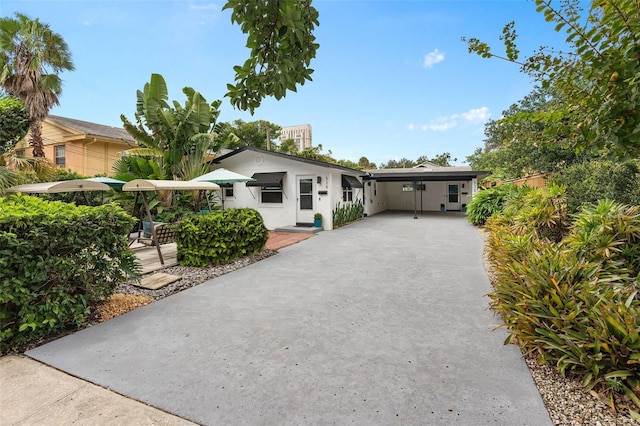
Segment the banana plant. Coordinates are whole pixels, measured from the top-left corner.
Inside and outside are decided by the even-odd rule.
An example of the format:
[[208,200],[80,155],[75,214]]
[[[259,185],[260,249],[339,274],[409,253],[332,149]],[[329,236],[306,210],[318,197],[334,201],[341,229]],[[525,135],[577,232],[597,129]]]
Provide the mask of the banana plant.
[[194,164],[202,164],[207,154],[219,152],[224,146],[224,141],[217,137],[216,127],[221,101],[217,100],[208,104],[205,98],[191,87],[185,87],[182,92],[187,96],[183,106],[176,100],[169,103],[167,85],[161,74],[152,74],[150,81],[146,83],[142,91],[138,90],[134,124],[121,114],[123,126],[137,142],[140,147],[127,150],[126,155],[146,158],[157,163],[162,170],[163,179],[181,179],[192,173],[184,167],[193,168]]

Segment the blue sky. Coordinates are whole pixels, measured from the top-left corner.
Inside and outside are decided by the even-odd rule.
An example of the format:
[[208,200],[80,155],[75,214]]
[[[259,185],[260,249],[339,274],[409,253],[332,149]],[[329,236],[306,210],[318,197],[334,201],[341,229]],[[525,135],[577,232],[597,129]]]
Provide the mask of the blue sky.
[[227,83],[233,82],[233,66],[242,64],[248,54],[240,27],[230,25],[230,11],[221,12],[224,1],[193,0],[61,1],[1,0],[0,17],[20,12],[49,24],[69,45],[76,70],[62,74],[64,85],[60,106],[53,108],[53,114],[122,128],[121,113],[133,120],[137,90],[142,89],[152,73],[162,73],[169,87],[169,98],[184,103],[183,87],[189,86],[202,93],[208,101],[223,99],[221,121],[265,119],[282,126],[312,124],[314,145],[320,144],[336,158],[357,161],[363,155],[376,164],[404,157],[411,159],[449,152],[463,165],[465,158],[484,143],[484,122],[501,117],[500,113],[532,91],[533,83],[516,65],[468,53],[461,37],[477,37],[491,44],[495,53],[503,53],[499,39],[503,25],[512,20],[516,21],[521,55],[529,55],[542,45],[560,46],[564,38],[535,9],[534,1],[518,0],[412,0],[315,0],[314,5],[320,13],[320,25],[315,32],[320,48],[311,66],[314,70],[313,80],[279,101],[267,99],[253,115],[234,109],[225,97]]

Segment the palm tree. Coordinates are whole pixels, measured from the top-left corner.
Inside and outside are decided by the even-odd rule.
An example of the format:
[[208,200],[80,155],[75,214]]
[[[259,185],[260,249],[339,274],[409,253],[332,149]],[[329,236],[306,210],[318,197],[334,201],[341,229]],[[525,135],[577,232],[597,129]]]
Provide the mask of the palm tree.
[[25,106],[30,116],[30,124],[31,136],[30,144],[33,148],[33,157],[45,157],[41,133],[41,123],[46,117],[52,107],[59,104],[59,97],[61,93],[62,81],[58,75],[62,71],[74,69],[68,47],[62,37],[50,29],[49,25],[41,23],[37,17],[34,21],[22,14],[16,13],[15,18],[0,18],[0,85],[7,93],[20,99]]

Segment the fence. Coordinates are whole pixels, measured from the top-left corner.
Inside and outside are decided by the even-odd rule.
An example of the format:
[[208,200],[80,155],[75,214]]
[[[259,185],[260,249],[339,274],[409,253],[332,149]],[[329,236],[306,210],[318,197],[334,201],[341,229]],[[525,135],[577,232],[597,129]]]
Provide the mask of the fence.
[[530,187],[534,187],[538,188],[546,186],[547,181],[549,177],[549,173],[540,173],[538,174],[532,175],[517,179],[507,180],[492,180],[483,182],[482,185],[487,188],[508,183],[512,183],[518,186],[526,185]]

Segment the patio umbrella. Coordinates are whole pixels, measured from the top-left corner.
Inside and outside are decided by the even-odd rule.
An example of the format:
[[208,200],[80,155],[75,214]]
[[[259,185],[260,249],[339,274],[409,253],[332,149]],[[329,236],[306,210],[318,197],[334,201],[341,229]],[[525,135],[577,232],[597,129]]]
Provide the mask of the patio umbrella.
[[[254,181],[255,179],[240,174],[223,168],[220,168],[195,178],[191,181],[212,182],[218,184],[230,184],[238,182],[243,182]],[[224,209],[224,188],[222,188],[222,196],[221,200],[223,211]]]
[[103,183],[111,187],[120,187],[122,186],[127,182],[119,180],[107,177],[92,177],[94,178],[89,178],[86,180]]

